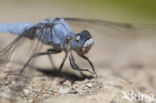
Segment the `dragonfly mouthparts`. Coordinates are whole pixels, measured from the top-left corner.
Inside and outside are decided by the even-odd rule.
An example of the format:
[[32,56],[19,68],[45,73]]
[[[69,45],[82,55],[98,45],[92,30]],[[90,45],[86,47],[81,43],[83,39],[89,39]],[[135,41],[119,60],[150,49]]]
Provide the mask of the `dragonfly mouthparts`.
[[87,40],[86,40],[83,46],[83,48],[89,47],[93,45],[94,44],[94,40],[91,38]]

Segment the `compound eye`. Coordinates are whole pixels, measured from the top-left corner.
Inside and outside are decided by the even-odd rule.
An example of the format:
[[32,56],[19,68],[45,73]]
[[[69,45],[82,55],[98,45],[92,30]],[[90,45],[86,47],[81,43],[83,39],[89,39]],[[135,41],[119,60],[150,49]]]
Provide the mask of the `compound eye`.
[[79,42],[80,38],[80,36],[76,36],[76,41]]
[[90,38],[87,34],[86,39],[88,40]]

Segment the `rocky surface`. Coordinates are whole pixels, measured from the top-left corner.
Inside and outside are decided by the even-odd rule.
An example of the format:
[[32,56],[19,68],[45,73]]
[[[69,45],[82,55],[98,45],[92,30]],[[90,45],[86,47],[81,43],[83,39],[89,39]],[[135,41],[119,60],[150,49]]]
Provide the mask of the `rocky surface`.
[[75,75],[68,76],[70,75],[65,75],[65,72],[54,77],[47,76],[46,73],[34,71],[35,70],[31,70],[32,73],[28,75],[26,71],[24,75],[20,76],[16,76],[12,75],[6,77],[6,75],[1,75],[0,86],[0,102],[3,103],[49,103],[53,102],[62,103],[81,103],[85,102],[90,103],[129,103],[133,102],[123,98],[124,94],[124,91],[130,98],[131,96],[131,92],[135,92],[133,93],[136,94],[139,92],[143,94],[149,95],[154,92],[149,90],[148,87],[136,84],[126,81],[121,78],[110,75],[107,75],[108,73],[105,75],[98,75],[98,78],[85,77],[81,77],[75,74]]

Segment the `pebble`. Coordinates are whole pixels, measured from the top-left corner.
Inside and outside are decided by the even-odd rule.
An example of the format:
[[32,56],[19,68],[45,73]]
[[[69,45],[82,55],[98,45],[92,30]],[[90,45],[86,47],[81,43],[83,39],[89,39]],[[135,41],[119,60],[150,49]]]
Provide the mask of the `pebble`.
[[30,102],[28,103],[33,103],[34,100],[32,99],[28,101]]
[[91,83],[87,83],[86,86],[90,88],[92,88],[92,84]]
[[69,89],[65,88],[67,89],[60,87],[58,92],[61,94],[65,94],[69,93]]
[[79,92],[74,89],[70,89],[69,92],[71,94],[77,94]]
[[78,88],[79,86],[80,85],[76,84],[75,83],[74,88]]
[[29,90],[27,89],[23,89],[23,91],[27,96],[29,94]]

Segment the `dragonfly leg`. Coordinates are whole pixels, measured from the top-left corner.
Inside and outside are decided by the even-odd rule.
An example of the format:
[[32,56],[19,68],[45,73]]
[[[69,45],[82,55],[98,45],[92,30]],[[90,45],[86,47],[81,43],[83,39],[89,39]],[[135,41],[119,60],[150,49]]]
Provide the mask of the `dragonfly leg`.
[[[59,67],[59,72],[61,72],[65,62],[68,54],[68,52],[65,52],[65,55],[62,62],[61,61],[61,65]],[[50,60],[52,67],[54,64],[50,54],[48,54],[48,56]],[[46,50],[49,51],[51,49]]]
[[95,75],[97,75],[95,71],[94,65],[93,64],[89,59],[89,58],[83,55],[78,54],[79,56],[88,61],[89,65],[90,64]]
[[51,55],[49,54],[48,53],[48,57],[50,61],[52,68],[54,68],[55,70],[56,67],[53,60]]
[[61,64],[59,68],[59,72],[61,72],[64,64],[68,55],[67,51],[66,53],[65,51],[65,55]]
[[[59,67],[59,72],[61,72],[64,64],[67,58],[68,54],[68,52],[65,52],[65,55],[62,62],[61,61],[61,65]],[[62,75],[64,78],[64,80],[59,83],[63,84],[67,79],[66,76],[62,73]]]
[[76,64],[72,54],[71,54],[69,58],[71,66],[74,70],[84,71],[91,72],[89,73],[94,74],[93,72],[88,69],[83,69],[81,68]]
[[[49,59],[52,67],[55,69],[56,67],[52,58],[51,54],[48,54]],[[49,49],[46,51],[55,51],[53,49]]]
[[45,55],[54,54],[61,52],[62,51],[54,50],[56,49],[51,49],[45,52],[39,53],[35,53],[37,54],[32,55],[26,63],[18,74],[7,74],[10,75],[21,75],[25,69],[26,67],[33,58]]

